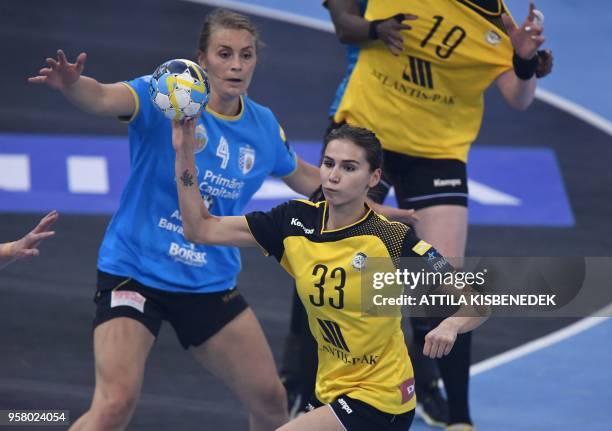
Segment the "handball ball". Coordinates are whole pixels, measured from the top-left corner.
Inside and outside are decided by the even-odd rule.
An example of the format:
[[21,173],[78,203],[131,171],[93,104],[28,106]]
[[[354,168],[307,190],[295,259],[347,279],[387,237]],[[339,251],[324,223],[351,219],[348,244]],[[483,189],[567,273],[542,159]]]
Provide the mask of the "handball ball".
[[171,120],[181,120],[196,117],[207,104],[209,99],[210,89],[207,76],[203,69],[195,62],[184,59],[173,59],[162,64],[154,72],[149,83],[149,92],[151,100],[156,108],[166,117]]

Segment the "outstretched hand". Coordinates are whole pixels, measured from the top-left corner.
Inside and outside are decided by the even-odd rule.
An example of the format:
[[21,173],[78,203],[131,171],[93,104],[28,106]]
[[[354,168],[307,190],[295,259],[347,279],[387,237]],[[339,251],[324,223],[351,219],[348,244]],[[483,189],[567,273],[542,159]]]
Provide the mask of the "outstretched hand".
[[189,151],[193,153],[195,149],[195,128],[197,120],[192,118],[179,121],[172,121],[172,144],[175,151]]
[[435,328],[425,335],[425,342],[423,352],[424,355],[432,359],[441,358],[449,354],[457,338],[457,329],[450,324],[445,319]]
[[536,54],[540,46],[544,43],[545,39],[542,35],[543,31],[543,24],[537,18],[535,12],[535,4],[531,2],[528,16],[519,29],[508,15],[504,14],[502,16],[503,22],[511,41],[513,47],[518,56],[526,60],[532,59]]
[[37,76],[28,78],[28,82],[38,84],[45,84],[54,89],[62,91],[77,81],[83,72],[87,55],[86,53],[82,53],[77,56],[75,63],[69,63],[62,49],[58,50],[56,59],[52,58],[45,59],[49,67],[42,68]]
[[16,241],[12,245],[12,258],[17,260],[36,256],[40,254],[38,247],[41,241],[54,235],[55,232],[49,230],[50,226],[57,221],[59,215],[57,211],[52,211],[43,217],[35,228],[22,238]]
[[[384,20],[377,27],[378,38],[386,45],[393,55],[397,56],[401,54],[404,48],[403,44],[404,40],[401,34],[401,30],[409,30],[413,27],[407,24],[403,24],[403,21],[419,19],[416,15],[406,13],[404,14],[399,14]],[[397,18],[403,16],[402,18]]]

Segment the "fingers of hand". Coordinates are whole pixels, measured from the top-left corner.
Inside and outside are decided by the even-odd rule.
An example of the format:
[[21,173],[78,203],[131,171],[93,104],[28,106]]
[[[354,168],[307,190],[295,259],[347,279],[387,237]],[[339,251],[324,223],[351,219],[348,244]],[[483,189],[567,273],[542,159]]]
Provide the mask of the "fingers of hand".
[[53,210],[44,217],[42,218],[38,224],[34,229],[35,230],[31,231],[36,233],[46,231],[49,227],[51,225],[58,219],[59,215],[58,211]]
[[37,256],[40,254],[39,250],[35,248],[30,248],[32,249],[24,249],[17,252],[16,257],[17,259],[21,259],[33,257]]
[[423,355],[427,357],[432,357],[430,356],[431,348],[431,340],[430,342],[426,336],[423,351]]
[[442,358],[445,354],[446,349],[448,345],[448,341],[444,339],[440,339],[438,342],[438,348],[436,354],[436,358]]
[[454,341],[450,335],[442,333],[434,332],[435,330],[426,335],[425,340],[425,347],[423,353],[427,356],[431,358],[440,358],[447,354],[451,351]]
[[87,54],[83,52],[84,53],[80,53],[77,58],[75,63],[78,71],[79,71],[80,74],[84,68],[85,62],[87,58]]
[[30,77],[28,78],[28,82],[38,84],[44,83],[46,81],[47,77],[45,76],[37,76],[35,77]]
[[502,21],[507,31],[510,35],[517,29],[516,25],[512,19],[506,14],[505,13],[500,17],[502,17]]
[[57,54],[58,62],[63,65],[66,65],[68,62],[65,53],[64,54],[63,50],[59,49],[57,52]]
[[417,20],[418,18],[418,16],[413,14],[407,13],[405,13],[404,16],[404,20]]
[[55,69],[59,67],[59,62],[52,58],[46,58],[46,63],[53,69]]
[[55,235],[55,231],[44,231],[46,232],[37,233],[33,233],[29,235],[28,239],[28,243],[31,245],[37,245],[43,240]]
[[529,21],[533,21],[535,16],[535,14],[534,12],[536,8],[534,2],[530,2],[529,9],[528,19]]
[[544,30],[542,26],[538,24],[526,22],[523,27],[523,30],[528,33],[532,35],[538,35],[542,34]]
[[448,343],[444,351],[444,356],[448,355],[451,351],[454,343]]
[[53,69],[49,68],[43,68],[39,70],[39,75],[46,76],[50,76],[53,71]]

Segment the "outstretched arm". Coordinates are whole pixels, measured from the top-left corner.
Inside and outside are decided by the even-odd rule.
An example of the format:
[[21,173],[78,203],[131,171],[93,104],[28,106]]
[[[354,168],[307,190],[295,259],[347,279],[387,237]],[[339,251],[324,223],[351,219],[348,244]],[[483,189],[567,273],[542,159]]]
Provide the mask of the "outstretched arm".
[[244,246],[253,246],[258,245],[250,232],[245,216],[233,216],[219,217],[211,215],[204,203],[200,194],[195,165],[195,120],[191,119],[183,122],[173,122],[172,140],[176,155],[175,167],[177,188],[185,238],[190,242],[221,245]]
[[339,40],[343,43],[354,44],[358,44],[373,40],[380,39],[388,48],[393,55],[400,55],[403,50],[403,37],[400,32],[403,30],[410,30],[411,26],[403,23],[404,21],[417,19],[416,15],[408,14],[400,14],[380,20],[373,21],[369,21],[359,15],[359,2],[356,0],[327,0],[327,5]]
[[536,18],[534,2],[531,2],[528,16],[521,26],[517,27],[510,17],[504,14],[502,18],[515,52],[514,62],[514,69],[505,72],[497,78],[496,82],[503,96],[510,105],[518,110],[526,110],[534,100],[536,87],[536,73],[538,66],[537,50],[544,43],[545,39],[543,35],[543,24]]
[[57,220],[59,215],[56,211],[52,211],[42,218],[36,227],[26,235],[19,240],[7,243],[0,244],[0,269],[6,266],[16,260],[38,256],[40,252],[37,248],[41,241],[54,235],[55,231],[49,231],[50,226]]
[[28,78],[29,83],[43,84],[60,91],[68,100],[80,109],[93,114],[120,117],[128,117],[132,115],[136,107],[134,98],[129,89],[123,83],[102,84],[96,80],[82,75],[87,57],[85,53],[80,53],[74,63],[69,63],[63,51],[58,49],[56,58],[46,58],[47,67],[42,68],[37,76]]

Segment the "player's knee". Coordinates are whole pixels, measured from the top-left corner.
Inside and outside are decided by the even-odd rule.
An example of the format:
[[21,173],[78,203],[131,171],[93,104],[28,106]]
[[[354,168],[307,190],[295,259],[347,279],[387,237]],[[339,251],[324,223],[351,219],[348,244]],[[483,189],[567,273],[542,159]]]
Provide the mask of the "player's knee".
[[101,400],[96,407],[96,415],[100,424],[102,429],[114,429],[121,426],[122,424],[126,424],[135,408],[137,401],[137,395],[128,391],[122,390],[118,390],[106,394]]
[[260,385],[257,397],[257,403],[253,407],[252,413],[256,415],[266,415],[286,413],[287,405],[287,399],[286,392],[284,387],[278,378],[274,379],[271,379],[265,383]]

